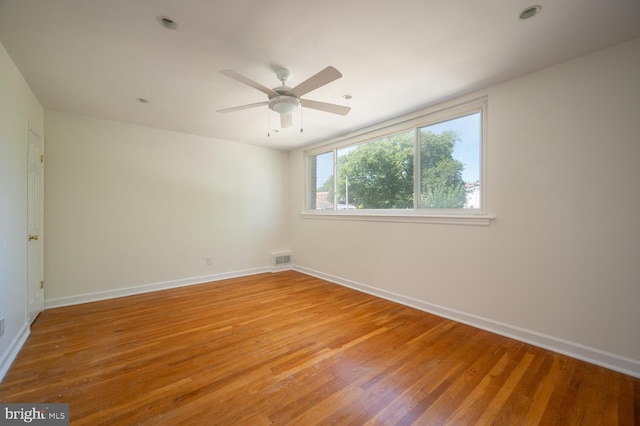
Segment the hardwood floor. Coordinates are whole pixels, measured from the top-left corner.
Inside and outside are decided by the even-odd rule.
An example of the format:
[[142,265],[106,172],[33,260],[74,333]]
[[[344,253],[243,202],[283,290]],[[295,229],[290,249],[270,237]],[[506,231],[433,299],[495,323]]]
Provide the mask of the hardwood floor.
[[34,324],[29,339],[0,386],[0,402],[34,402],[69,403],[72,425],[183,424],[223,425],[318,424],[397,425],[481,424],[636,425],[640,424],[640,379],[634,378],[294,272],[266,274],[44,311]]

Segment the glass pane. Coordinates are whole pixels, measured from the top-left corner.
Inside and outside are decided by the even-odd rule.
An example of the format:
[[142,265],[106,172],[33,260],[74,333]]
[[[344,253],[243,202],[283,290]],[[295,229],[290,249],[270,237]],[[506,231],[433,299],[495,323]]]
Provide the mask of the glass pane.
[[309,198],[307,202],[308,209],[334,209],[334,188],[333,165],[333,151],[323,153],[309,157]]
[[408,131],[361,144],[338,149],[337,181],[338,209],[406,209],[414,207],[413,173],[413,162],[414,130]]
[[480,157],[481,135],[481,112],[473,114],[451,120],[420,128],[420,193],[419,208],[444,208],[480,208]]

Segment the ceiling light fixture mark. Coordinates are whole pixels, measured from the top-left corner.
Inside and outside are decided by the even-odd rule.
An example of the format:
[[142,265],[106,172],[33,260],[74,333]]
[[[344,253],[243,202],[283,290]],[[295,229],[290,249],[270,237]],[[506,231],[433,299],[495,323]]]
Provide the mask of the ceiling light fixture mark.
[[159,16],[157,19],[158,23],[163,26],[163,27],[171,30],[175,30],[177,27],[177,23],[172,19],[168,17],[164,16]]
[[529,7],[528,7],[522,11],[519,15],[519,18],[523,20],[528,19],[538,14],[541,10],[542,6],[538,5],[534,5]]

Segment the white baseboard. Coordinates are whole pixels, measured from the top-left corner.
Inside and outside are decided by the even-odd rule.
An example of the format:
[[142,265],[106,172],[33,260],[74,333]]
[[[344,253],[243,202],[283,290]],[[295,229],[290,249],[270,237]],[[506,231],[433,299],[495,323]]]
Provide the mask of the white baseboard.
[[297,271],[388,300],[459,322],[559,353],[616,371],[635,377],[640,378],[640,361],[611,353],[552,336],[452,309],[426,302],[421,300],[406,296],[314,270],[296,265],[292,268]]
[[146,284],[124,288],[83,294],[79,295],[50,299],[45,300],[45,309],[48,309],[85,303],[98,301],[162,290],[181,287],[234,278],[258,274],[261,273],[272,272],[272,269],[268,267],[263,267],[230,272],[162,282]]
[[294,270],[294,269],[293,265],[289,264],[285,265],[270,266],[270,272],[274,273],[279,272],[285,271]]
[[26,341],[30,333],[30,329],[29,325],[26,321],[23,326],[19,332],[14,338],[10,345],[0,357],[0,383],[3,380],[11,365],[15,359],[22,347]]

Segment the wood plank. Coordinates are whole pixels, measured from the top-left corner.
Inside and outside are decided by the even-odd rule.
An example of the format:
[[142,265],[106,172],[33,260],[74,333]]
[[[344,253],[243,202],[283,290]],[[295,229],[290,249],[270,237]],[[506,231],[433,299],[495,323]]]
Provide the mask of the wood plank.
[[241,278],[44,311],[34,324],[31,334],[0,386],[0,402],[69,402],[73,425],[182,424],[371,424],[640,424],[640,380],[631,377],[295,272],[290,271]]

